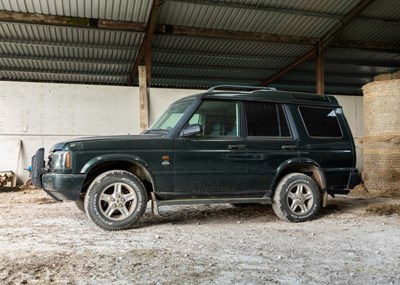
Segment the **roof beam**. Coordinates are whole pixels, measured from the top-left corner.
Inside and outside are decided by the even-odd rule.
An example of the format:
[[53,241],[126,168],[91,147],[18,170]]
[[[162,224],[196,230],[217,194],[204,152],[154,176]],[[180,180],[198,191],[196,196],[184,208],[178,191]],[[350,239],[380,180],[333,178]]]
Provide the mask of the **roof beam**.
[[182,26],[164,25],[158,25],[156,32],[158,34],[168,35],[185,36],[198,37],[213,38],[234,40],[253,41],[263,41],[284,43],[291,44],[295,44],[314,45],[317,41],[317,39],[312,37],[297,36],[287,35],[271,34],[263,33],[245,32],[224,30],[218,29],[200,28],[186,27]]
[[128,85],[133,85],[133,81],[136,76],[138,72],[138,68],[139,66],[145,58],[146,54],[150,52],[151,48],[151,44],[153,39],[153,36],[157,26],[158,17],[160,12],[160,8],[161,2],[160,0],[154,0],[153,4],[149,18],[146,28],[145,35],[143,38],[141,45],[132,69],[129,76]]
[[[133,32],[144,33],[146,28],[146,24],[134,22],[107,20],[101,20],[93,21],[93,19],[39,14],[16,12],[0,11],[0,21],[14,23],[24,23],[38,25],[45,25],[65,27],[85,28]],[[252,33],[214,29],[198,28],[180,26],[164,25],[157,25],[155,33],[162,35],[167,35],[188,36],[234,40],[257,41],[264,41],[295,44],[315,45],[318,39],[310,37],[294,36],[274,34],[256,33]],[[387,44],[371,42],[339,41],[331,44],[336,47],[396,51],[400,50],[400,45],[396,44]],[[102,49],[106,48],[119,49],[128,49],[131,47],[113,47],[101,46]],[[61,43],[63,46],[67,45],[80,46],[76,44]],[[8,41],[14,41],[22,44],[25,41],[18,41],[11,39]],[[241,6],[248,6],[243,4],[234,4]],[[51,42],[44,45],[53,45]],[[364,20],[364,18],[357,18]]]
[[124,21],[115,21],[96,19],[87,18],[83,18],[64,16],[48,15],[33,13],[18,12],[0,11],[0,21],[6,22],[34,24],[45,25],[89,28],[113,29],[118,30],[128,30],[134,32],[144,32],[146,27],[145,23],[130,22]]

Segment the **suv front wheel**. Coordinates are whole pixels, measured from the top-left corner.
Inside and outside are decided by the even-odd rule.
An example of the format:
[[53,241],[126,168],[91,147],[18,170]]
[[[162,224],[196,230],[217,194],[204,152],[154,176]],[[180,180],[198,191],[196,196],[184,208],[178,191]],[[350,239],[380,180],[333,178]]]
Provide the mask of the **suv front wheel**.
[[310,177],[301,173],[292,173],[283,177],[276,187],[273,199],[273,209],[277,216],[283,220],[291,222],[301,222],[311,220],[317,214],[320,207],[320,201],[321,197],[319,188],[314,180]]
[[112,231],[130,229],[137,223],[144,213],[148,201],[145,187],[139,178],[129,172],[121,170],[112,170],[99,175],[90,185],[86,194],[84,204],[86,212],[90,219],[103,229]]

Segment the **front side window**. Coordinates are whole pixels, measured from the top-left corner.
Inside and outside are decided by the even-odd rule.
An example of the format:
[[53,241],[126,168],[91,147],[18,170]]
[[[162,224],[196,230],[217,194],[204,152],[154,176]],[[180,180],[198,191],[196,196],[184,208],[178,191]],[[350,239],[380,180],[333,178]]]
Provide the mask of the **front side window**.
[[311,137],[322,137],[337,138],[342,137],[342,133],[337,117],[335,108],[315,107],[299,107],[299,110],[304,122],[306,129],[308,133]]
[[245,102],[246,115],[247,121],[248,136],[280,137],[290,137],[290,133],[287,121],[281,105],[273,103],[267,102]]
[[188,124],[199,124],[203,126],[203,135],[208,136],[239,136],[240,132],[239,115],[239,106],[237,102],[225,101],[204,101],[199,107],[190,119]]

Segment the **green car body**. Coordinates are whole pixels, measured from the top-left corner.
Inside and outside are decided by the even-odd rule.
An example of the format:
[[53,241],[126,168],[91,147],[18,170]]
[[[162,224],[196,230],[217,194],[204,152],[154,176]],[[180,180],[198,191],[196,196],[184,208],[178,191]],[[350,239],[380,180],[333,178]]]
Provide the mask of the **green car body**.
[[157,205],[203,203],[261,203],[272,201],[275,191],[282,179],[292,173],[304,174],[314,181],[320,193],[317,204],[323,204],[327,194],[345,194],[361,181],[356,165],[355,147],[351,131],[340,106],[334,97],[277,91],[268,89],[247,92],[229,91],[217,92],[213,90],[176,101],[155,124],[142,134],[122,136],[82,138],[60,143],[52,147],[47,164],[43,162],[43,148],[38,151],[33,160],[33,183],[41,187],[56,200],[68,200],[83,201],[88,189],[95,179],[107,171],[120,170],[131,173],[143,183],[147,198]]

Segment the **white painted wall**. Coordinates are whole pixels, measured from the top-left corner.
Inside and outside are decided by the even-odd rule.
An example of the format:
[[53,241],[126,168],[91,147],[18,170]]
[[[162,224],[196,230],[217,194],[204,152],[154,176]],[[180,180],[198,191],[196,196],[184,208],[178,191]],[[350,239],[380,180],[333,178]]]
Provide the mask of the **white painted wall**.
[[[16,172],[21,182],[27,178],[27,172],[22,170],[29,165],[31,157],[39,147],[45,147],[47,151],[54,143],[75,137],[101,135],[136,134],[140,132],[139,113],[139,95],[137,87],[131,87],[42,83],[12,82],[1,81],[0,86],[0,171],[6,171],[10,170]],[[152,88],[150,96],[150,122],[154,122],[172,102],[184,97],[202,92],[198,90]],[[344,108],[344,110],[355,137],[363,138],[363,126],[362,97],[344,96],[336,96]]]

